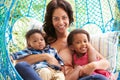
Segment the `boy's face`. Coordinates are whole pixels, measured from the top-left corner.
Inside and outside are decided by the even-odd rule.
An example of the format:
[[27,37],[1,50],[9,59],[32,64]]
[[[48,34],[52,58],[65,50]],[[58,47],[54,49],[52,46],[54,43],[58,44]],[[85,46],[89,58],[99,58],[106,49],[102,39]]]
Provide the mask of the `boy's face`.
[[75,34],[73,38],[73,42],[71,47],[73,51],[74,50],[77,54],[83,54],[87,52],[88,39],[86,34],[80,33],[76,34]]
[[39,33],[36,33],[32,34],[28,40],[28,44],[29,44],[31,48],[33,48],[37,50],[41,50],[45,48],[46,44],[45,43],[44,37]]

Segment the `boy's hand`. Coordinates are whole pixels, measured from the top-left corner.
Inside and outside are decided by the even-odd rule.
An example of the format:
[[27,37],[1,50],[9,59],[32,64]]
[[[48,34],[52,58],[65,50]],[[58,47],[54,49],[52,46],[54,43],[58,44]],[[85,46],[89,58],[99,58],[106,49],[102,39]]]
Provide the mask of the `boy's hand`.
[[11,55],[10,58],[10,59],[13,65],[17,64],[16,63],[16,59],[15,61]]
[[10,59],[13,64],[14,61],[12,57],[11,55],[10,58]]

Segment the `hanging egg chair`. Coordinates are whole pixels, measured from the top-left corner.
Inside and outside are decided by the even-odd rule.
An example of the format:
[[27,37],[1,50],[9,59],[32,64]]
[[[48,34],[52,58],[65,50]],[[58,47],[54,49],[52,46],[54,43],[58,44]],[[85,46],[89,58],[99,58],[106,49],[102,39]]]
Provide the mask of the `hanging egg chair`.
[[[23,80],[19,74],[17,72],[14,67],[14,65],[10,59],[10,54],[13,52],[23,49],[25,45],[24,34],[25,36],[26,31],[32,28],[41,28],[42,23],[44,20],[44,16],[47,3],[51,0],[1,0],[0,3],[0,46],[0,80]],[[91,36],[92,34],[112,32],[116,32],[115,35],[120,36],[119,34],[120,28],[120,1],[118,0],[68,0],[71,4],[73,8],[75,21],[73,25],[75,27],[72,27],[68,30],[70,31],[73,29],[78,28],[82,28],[90,31]],[[111,71],[112,73],[119,72],[120,70],[120,65],[118,64],[120,61],[116,61],[120,59],[120,49],[118,52],[118,49],[115,53],[114,58],[109,57],[109,61],[112,63],[115,61],[114,66],[112,65],[112,69]],[[116,40],[119,41],[114,43],[118,46],[115,48],[118,48],[120,44],[119,38],[116,38],[113,40],[118,39]],[[118,80],[120,79],[118,76]],[[108,54],[106,55],[109,55],[109,51]]]

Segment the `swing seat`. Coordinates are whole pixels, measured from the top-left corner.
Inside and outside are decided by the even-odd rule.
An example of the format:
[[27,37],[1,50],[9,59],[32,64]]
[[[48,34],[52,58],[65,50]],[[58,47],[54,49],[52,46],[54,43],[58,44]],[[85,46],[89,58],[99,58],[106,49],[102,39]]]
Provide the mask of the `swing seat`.
[[[119,0],[71,0],[70,2],[73,8],[75,15],[74,13],[75,22],[71,26],[69,30],[70,31],[77,28],[82,28],[86,30],[90,33],[91,39],[91,44],[110,62],[110,68],[108,69],[111,73],[119,75],[120,67],[120,39],[120,22],[117,18],[117,13],[119,13],[120,5],[119,6],[120,2]],[[24,37],[25,33],[30,29],[37,28],[41,29],[40,25],[41,26],[42,25],[44,18],[45,10],[46,6],[49,1],[50,0],[1,0],[0,3],[0,38],[0,65],[0,80],[23,80],[16,70],[15,70],[14,66],[9,57],[12,52],[18,51],[24,48],[26,43]],[[120,80],[120,76],[116,76],[116,80]]]

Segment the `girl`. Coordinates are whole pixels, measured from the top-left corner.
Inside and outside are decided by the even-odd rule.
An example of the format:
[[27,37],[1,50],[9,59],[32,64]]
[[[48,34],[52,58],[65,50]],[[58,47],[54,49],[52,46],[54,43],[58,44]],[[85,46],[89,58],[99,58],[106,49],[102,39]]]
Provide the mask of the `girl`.
[[[85,73],[87,72],[86,71],[90,72],[90,74],[95,74],[95,75],[90,76],[86,78],[81,78],[80,80],[84,79],[88,80],[91,79],[95,80],[93,79],[102,80],[106,80],[110,78],[111,74],[99,65],[99,67],[97,67],[97,65],[98,61],[102,58],[105,59],[99,54],[94,52],[89,54],[88,52],[90,45],[90,37],[88,32],[82,29],[76,29],[72,31],[71,31],[69,35],[68,36],[67,42],[69,47],[73,52],[73,65],[76,66],[80,65],[81,67],[80,73],[80,77],[86,76],[90,75]],[[89,66],[90,66],[90,68],[86,68]],[[91,70],[86,70],[89,69]],[[102,76],[104,77],[101,77]]]

